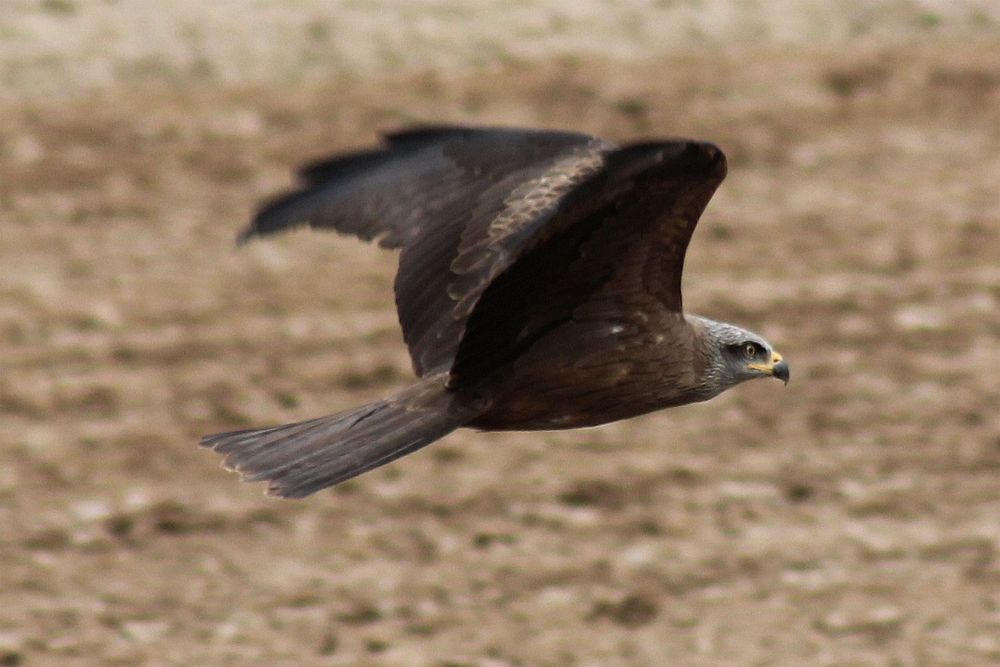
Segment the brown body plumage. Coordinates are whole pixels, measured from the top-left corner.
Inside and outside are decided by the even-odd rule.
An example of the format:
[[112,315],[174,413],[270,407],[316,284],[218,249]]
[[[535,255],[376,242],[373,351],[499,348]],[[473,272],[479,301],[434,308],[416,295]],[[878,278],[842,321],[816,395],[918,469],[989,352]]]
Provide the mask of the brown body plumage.
[[268,480],[270,493],[288,496],[306,495],[414,451],[462,425],[488,430],[571,428],[605,423],[672,406],[708,399],[737,382],[768,374],[787,380],[787,367],[764,340],[739,328],[683,314],[680,286],[685,252],[698,218],[727,171],[724,155],[712,144],[682,140],[647,142],[620,147],[580,133],[444,126],[390,135],[383,149],[333,158],[302,170],[303,187],[263,207],[241,240],[301,225],[333,229],[402,250],[395,286],[397,309],[419,382],[384,401],[308,422],[206,437],[203,444],[227,455],[226,463],[252,480]]

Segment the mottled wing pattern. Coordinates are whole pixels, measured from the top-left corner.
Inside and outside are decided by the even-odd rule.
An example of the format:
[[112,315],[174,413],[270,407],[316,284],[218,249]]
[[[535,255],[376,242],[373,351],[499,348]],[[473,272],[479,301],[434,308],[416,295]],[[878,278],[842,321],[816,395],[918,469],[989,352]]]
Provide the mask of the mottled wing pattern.
[[[548,331],[570,322],[594,321],[609,326],[624,326],[662,332],[672,313],[676,321],[682,312],[681,281],[685,253],[697,221],[727,171],[724,154],[714,145],[680,140],[626,146],[602,158],[602,166],[565,196],[556,210],[548,214],[544,233],[491,282],[471,313],[452,368],[451,386],[463,385],[513,360]],[[655,315],[660,321],[646,322]]]
[[303,186],[264,205],[241,236],[241,240],[302,225],[331,229],[379,242],[383,247],[402,248],[395,288],[400,321],[418,375],[450,366],[468,314],[489,282],[510,260],[509,248],[535,232],[543,211],[555,207],[561,196],[614,146],[587,135],[563,132],[493,128],[427,127],[389,135],[381,149],[340,156],[310,165],[300,171]]
[[[432,233],[420,235],[402,251],[396,283],[397,305],[405,337],[417,368],[425,372],[450,368],[470,314],[491,282],[524,252],[546,238],[549,215],[559,207],[562,197],[580,182],[600,168],[603,153],[610,149],[605,145],[588,142],[552,159],[537,160],[505,178],[496,181],[483,193],[477,206],[471,211],[458,211],[454,221],[442,220]],[[447,270],[437,270],[444,263]]]

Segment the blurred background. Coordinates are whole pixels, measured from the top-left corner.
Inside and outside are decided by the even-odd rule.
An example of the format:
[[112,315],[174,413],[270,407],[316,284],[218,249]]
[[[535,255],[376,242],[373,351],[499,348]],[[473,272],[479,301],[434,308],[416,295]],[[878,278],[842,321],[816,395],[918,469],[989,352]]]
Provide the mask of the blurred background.
[[[990,665],[1000,660],[1000,4],[992,1],[590,0],[224,1],[1,0],[0,52],[0,665],[382,665],[449,667],[685,665]],[[290,169],[305,160],[372,143],[380,130],[442,120],[570,128],[613,138],[680,135],[716,141],[730,156],[730,173],[702,220],[686,262],[685,304],[692,312],[745,324],[771,339],[793,366],[792,384],[751,383],[705,403],[579,433],[480,434],[462,431],[411,457],[303,502],[275,501],[226,471],[196,443],[202,433],[313,417],[371,400],[406,384],[412,376],[392,305],[393,255],[334,234],[298,232],[235,250],[233,239],[261,198],[290,184]]]

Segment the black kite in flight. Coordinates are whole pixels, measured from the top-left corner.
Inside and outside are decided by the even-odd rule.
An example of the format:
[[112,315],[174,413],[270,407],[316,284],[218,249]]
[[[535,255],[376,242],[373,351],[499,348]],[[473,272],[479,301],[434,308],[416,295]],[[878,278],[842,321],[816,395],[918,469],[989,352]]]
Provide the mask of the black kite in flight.
[[426,127],[388,135],[382,147],[311,164],[301,171],[302,186],[262,207],[241,240],[305,225],[338,230],[401,251],[394,289],[399,318],[419,381],[388,398],[344,412],[299,423],[207,436],[201,444],[225,455],[225,464],[249,481],[269,481],[269,494],[303,497],[409,454],[463,425],[484,430],[546,430],[598,425],[673,406],[706,400],[743,381],[765,376],[788,381],[789,367],[762,337],[734,326],[682,313],[681,280],[685,251],[701,213],[726,174],[726,158],[715,145],[685,140],[653,141],[620,146],[587,135],[556,131],[463,127]]

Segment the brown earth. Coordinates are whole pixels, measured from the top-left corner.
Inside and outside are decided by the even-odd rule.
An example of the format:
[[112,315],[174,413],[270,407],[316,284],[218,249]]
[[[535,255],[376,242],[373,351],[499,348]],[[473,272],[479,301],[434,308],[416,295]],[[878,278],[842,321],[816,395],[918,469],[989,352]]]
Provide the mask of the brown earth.
[[[435,667],[533,665],[989,665],[1000,661],[1000,50],[975,40],[941,39],[862,48],[690,52],[622,63],[595,58],[542,59],[446,71],[435,68],[306,82],[231,83],[155,77],[53,96],[4,96],[0,109],[0,665],[406,665]],[[411,373],[392,307],[393,256],[346,238],[301,232],[234,251],[232,239],[260,197],[287,184],[289,168],[307,158],[371,142],[377,130],[412,122],[445,120],[570,127],[607,136],[685,135],[717,141],[730,156],[731,171],[695,236],[686,269],[686,305],[693,311],[754,327],[776,344],[793,366],[792,384],[749,383],[713,401],[589,431],[484,435],[463,431],[407,459],[303,502],[277,501],[219,468],[217,457],[195,446],[201,433],[315,416],[370,400],[407,383]]]

